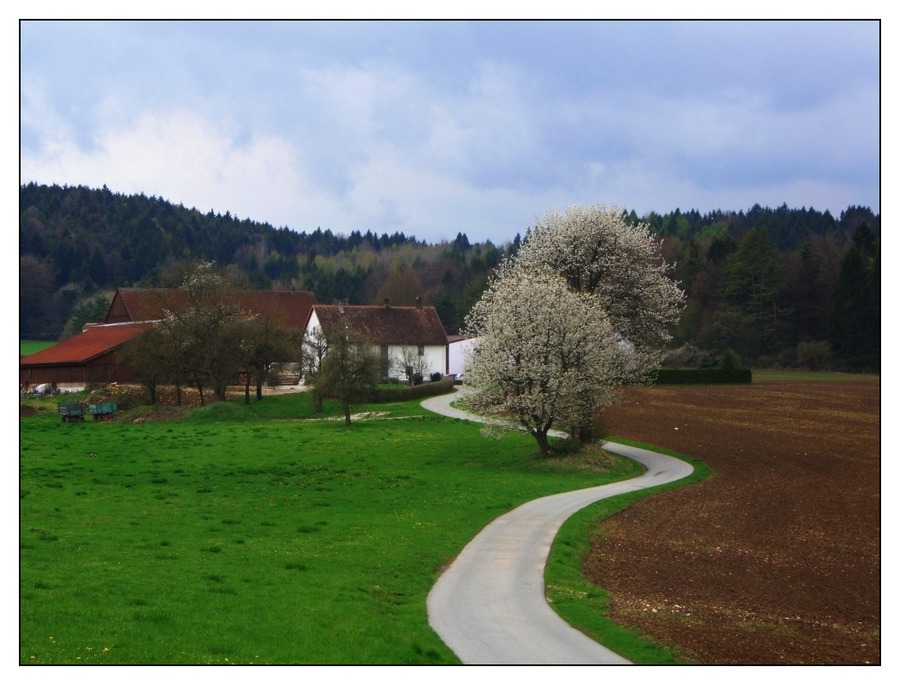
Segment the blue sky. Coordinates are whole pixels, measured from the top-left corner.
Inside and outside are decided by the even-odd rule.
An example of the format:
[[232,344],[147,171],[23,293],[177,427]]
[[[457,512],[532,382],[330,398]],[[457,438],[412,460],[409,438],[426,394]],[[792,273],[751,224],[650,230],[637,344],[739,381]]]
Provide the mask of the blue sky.
[[852,203],[879,211],[879,25],[875,22],[550,21],[450,22],[25,22],[20,32],[20,181],[108,187],[115,192],[154,195],[185,205],[299,230],[403,232],[434,243],[465,232],[471,239],[506,243],[546,212],[575,204],[611,204],[638,211],[747,209],[753,205],[826,208],[836,215]]

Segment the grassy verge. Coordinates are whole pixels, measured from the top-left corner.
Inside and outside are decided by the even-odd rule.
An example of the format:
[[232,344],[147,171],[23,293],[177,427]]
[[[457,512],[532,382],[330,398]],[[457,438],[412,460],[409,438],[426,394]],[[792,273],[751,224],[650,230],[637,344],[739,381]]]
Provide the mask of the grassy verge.
[[880,376],[872,374],[801,371],[777,370],[753,370],[753,376],[754,382],[763,381],[868,381],[879,380]]
[[182,419],[158,422],[145,410],[121,413],[113,423],[62,424],[52,401],[28,400],[38,411],[20,422],[20,662],[27,664],[197,664],[201,663],[376,664],[455,663],[456,659],[428,626],[425,599],[439,572],[480,529],[498,515],[535,497],[624,478],[634,473],[634,462],[616,459],[600,467],[571,457],[555,460],[536,459],[533,439],[516,433],[501,440],[485,440],[478,425],[433,416],[412,402],[353,408],[370,416],[348,427],[327,418],[339,414],[337,405],[326,405],[326,417],[312,414],[308,392],[244,404],[239,400],[210,405]]
[[627,508],[635,501],[664,490],[687,485],[707,477],[711,471],[704,463],[659,447],[615,439],[618,442],[648,449],[685,460],[694,466],[694,473],[687,478],[677,482],[600,501],[580,511],[564,523],[554,541],[545,571],[546,595],[550,604],[559,615],[570,624],[615,652],[637,664],[670,664],[681,663],[676,652],[615,623],[605,617],[610,598],[604,589],[587,581],[581,572],[582,563],[589,550],[590,540],[600,522]]

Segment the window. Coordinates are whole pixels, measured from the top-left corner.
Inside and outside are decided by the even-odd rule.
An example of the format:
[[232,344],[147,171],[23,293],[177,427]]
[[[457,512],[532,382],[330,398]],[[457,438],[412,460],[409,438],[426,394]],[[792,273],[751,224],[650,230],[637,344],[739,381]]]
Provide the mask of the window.
[[424,345],[419,345],[418,348],[418,355],[420,356],[424,356],[425,353],[425,349]]

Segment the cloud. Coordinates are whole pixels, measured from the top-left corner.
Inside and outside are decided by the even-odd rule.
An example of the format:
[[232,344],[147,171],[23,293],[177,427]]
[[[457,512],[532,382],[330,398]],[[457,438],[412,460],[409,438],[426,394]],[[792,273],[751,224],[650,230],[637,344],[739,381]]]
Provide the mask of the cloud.
[[406,232],[425,239],[452,238],[460,229],[474,238],[502,242],[525,230],[535,215],[574,203],[611,203],[639,211],[738,209],[771,202],[841,209],[840,202],[878,207],[878,77],[872,25],[799,23],[438,22],[118,23],[24,24],[22,52],[22,181],[108,186],[119,192],[138,192],[300,230]]

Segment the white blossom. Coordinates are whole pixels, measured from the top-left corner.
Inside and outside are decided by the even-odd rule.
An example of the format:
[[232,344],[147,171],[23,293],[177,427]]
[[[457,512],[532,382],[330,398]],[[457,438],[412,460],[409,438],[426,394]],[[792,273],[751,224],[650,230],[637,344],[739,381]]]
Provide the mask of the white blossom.
[[642,373],[658,366],[664,345],[671,339],[671,330],[678,320],[686,297],[670,275],[671,265],[667,265],[662,258],[658,239],[652,236],[647,224],[629,225],[620,208],[598,205],[593,207],[573,206],[562,212],[550,212],[531,229],[510,266],[531,271],[547,271],[561,275],[572,289],[595,296],[621,338],[633,347],[635,354],[633,370]]
[[554,425],[567,426],[581,418],[584,412],[609,401],[615,384],[606,381],[616,378],[625,357],[607,317],[591,296],[571,291],[561,277],[551,274],[513,270],[492,281],[487,291],[471,312],[468,321],[470,330],[480,336],[468,364],[467,383],[479,390],[476,401],[481,409],[500,414],[512,414],[519,426],[533,435],[544,453],[548,451],[547,435]]
[[519,426],[534,436],[544,454],[549,453],[548,433],[555,424],[578,432],[578,438],[590,436],[594,412],[612,402],[619,384],[642,381],[656,368],[684,303],[684,294],[672,278],[660,252],[660,246],[646,225],[629,226],[620,209],[597,206],[568,208],[564,213],[551,212],[530,231],[515,257],[501,264],[488,289],[467,317],[468,331],[480,337],[467,370],[467,383],[477,390],[475,400],[482,409],[514,417]]

